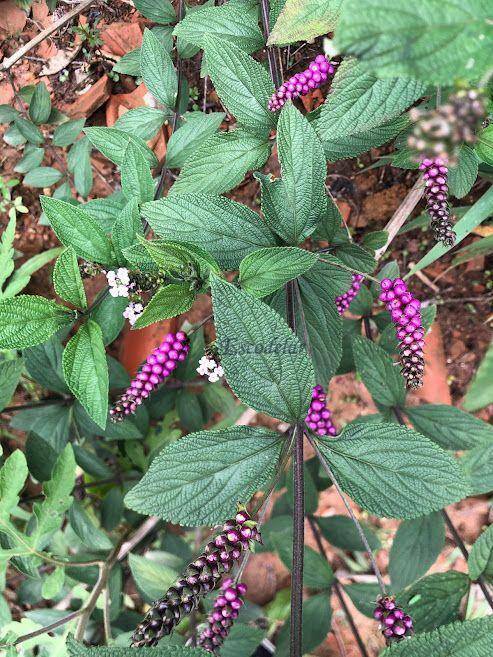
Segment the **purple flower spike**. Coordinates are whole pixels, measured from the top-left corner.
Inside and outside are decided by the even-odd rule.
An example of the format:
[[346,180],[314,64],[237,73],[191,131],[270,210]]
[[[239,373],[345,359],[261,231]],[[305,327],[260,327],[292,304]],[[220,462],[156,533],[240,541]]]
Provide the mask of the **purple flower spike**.
[[425,157],[418,168],[423,172],[423,177],[425,181],[425,196],[427,203],[427,209],[431,219],[431,227],[433,231],[435,239],[442,242],[447,246],[453,246],[456,239],[456,235],[453,229],[450,213],[450,207],[448,201],[448,168],[442,159],[438,158],[429,159]]
[[399,342],[399,350],[402,369],[402,374],[406,380],[407,388],[419,388],[422,384],[424,365],[423,351],[424,343],[424,330],[420,311],[421,303],[411,293],[403,279],[398,278],[393,280],[384,278],[381,282],[381,289],[380,300],[385,303],[396,329],[396,336]]
[[[233,530],[239,534],[245,522],[252,530],[251,540],[262,541],[256,523],[241,506],[241,522],[235,519],[226,520],[220,534],[206,545],[203,553],[193,562],[189,564],[182,575],[160,600],[156,601],[133,633],[131,646],[136,648],[156,646],[161,638],[172,633],[178,623],[199,605],[201,598],[218,586],[223,574],[229,572],[244,552],[250,549],[252,544],[248,541],[235,541],[231,543],[228,537]],[[227,635],[229,628],[243,603],[242,597],[246,591],[246,585],[240,583],[234,586],[232,579],[226,579],[222,586],[222,591],[215,601],[214,609],[209,619],[209,625],[201,636],[201,640],[213,639],[212,646],[219,646]],[[222,639],[219,643],[215,642],[218,637]],[[214,652],[203,645],[204,649]]]
[[349,307],[351,303],[358,293],[361,288],[361,284],[364,278],[364,276],[360,274],[352,274],[352,283],[348,291],[342,295],[336,297],[335,301],[339,314],[343,315],[344,313]]
[[312,61],[307,69],[292,76],[288,81],[283,83],[270,99],[268,103],[268,109],[273,112],[280,110],[288,100],[292,100],[300,96],[305,95],[311,91],[321,86],[327,81],[328,77],[334,74],[338,63],[328,61],[325,55],[320,54]]
[[147,358],[145,363],[140,369],[135,378],[125,392],[113,405],[109,412],[111,420],[115,422],[121,421],[127,416],[134,413],[138,407],[149,394],[165,381],[180,362],[184,361],[190,349],[188,337],[184,332],[180,332],[167,334],[159,347],[153,350]]
[[394,641],[398,641],[411,636],[414,632],[412,618],[396,605],[394,596],[383,596],[378,599],[373,616],[380,623],[379,627],[386,640],[387,645]]
[[337,436],[337,431],[332,422],[331,416],[331,412],[326,405],[326,395],[322,386],[318,385],[312,389],[312,401],[305,420],[308,427],[316,434],[322,436],[328,435],[333,436]]
[[222,593],[215,599],[213,611],[208,618],[207,625],[198,638],[198,645],[208,652],[216,654],[219,648],[227,636],[232,625],[244,603],[243,597],[247,590],[247,586],[243,583],[234,584],[233,579],[229,578],[223,582],[221,587]]

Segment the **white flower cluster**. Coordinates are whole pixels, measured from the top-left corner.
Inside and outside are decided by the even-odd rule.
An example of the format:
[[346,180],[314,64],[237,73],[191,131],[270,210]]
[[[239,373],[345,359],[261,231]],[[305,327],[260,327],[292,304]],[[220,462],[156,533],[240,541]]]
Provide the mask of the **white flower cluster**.
[[123,317],[127,319],[132,327],[142,313],[144,309],[142,303],[134,302],[130,302],[129,304],[123,312]]
[[221,365],[218,365],[214,359],[210,359],[206,356],[203,356],[199,361],[199,366],[196,371],[203,376],[207,376],[209,381],[213,383],[218,381],[224,375],[224,371]]
[[106,276],[109,287],[110,294],[114,297],[129,297],[129,291],[134,286],[130,282],[130,278],[128,270],[122,267],[115,271],[111,270],[106,273]]

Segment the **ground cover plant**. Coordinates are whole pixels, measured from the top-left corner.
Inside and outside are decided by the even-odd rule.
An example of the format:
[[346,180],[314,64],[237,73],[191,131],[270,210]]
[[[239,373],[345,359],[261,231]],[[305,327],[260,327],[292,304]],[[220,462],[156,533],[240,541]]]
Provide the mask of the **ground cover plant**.
[[[0,62],[12,96],[0,109],[6,145],[22,148],[13,182],[2,183],[5,220],[0,246],[0,397],[2,446],[0,476],[0,577],[5,591],[16,581],[20,599],[0,598],[0,651],[7,656],[118,657],[138,651],[151,657],[223,657],[331,655],[327,634],[338,637],[335,604],[348,630],[339,654],[391,657],[487,657],[493,649],[493,532],[487,525],[469,547],[450,512],[459,502],[492,493],[493,426],[471,413],[493,404],[491,346],[484,356],[460,408],[443,403],[416,403],[430,364],[430,330],[444,306],[432,303],[427,269],[454,254],[443,273],[493,251],[491,231],[462,246],[493,214],[492,84],[493,7],[485,0],[415,2],[412,13],[404,0],[240,0],[186,7],[183,2],[135,0],[131,13],[142,29],[141,44],[113,61],[106,58],[100,26],[106,6],[86,2],[55,15],[47,37],[86,11],[88,20],[70,29],[85,54],[79,66],[88,74],[127,79],[148,101],[121,114],[111,126],[65,115],[55,104],[45,81],[19,89],[12,71],[35,44],[27,43]],[[352,231],[326,181],[339,163],[382,148],[373,169],[388,165],[407,172],[413,182],[384,229]],[[16,266],[16,221],[31,208],[11,195],[21,179],[24,187],[40,189],[39,225],[49,227],[60,243]],[[365,386],[374,409],[341,425],[331,406],[335,377],[349,372]],[[270,600],[251,600],[252,571],[273,553],[288,579]],[[391,256],[396,239],[417,226],[424,228],[429,248],[412,264]],[[153,326],[158,336],[130,375],[115,355],[128,336],[147,336]],[[31,294],[30,276],[53,261],[50,288]],[[191,60],[199,62],[203,97],[186,81]],[[444,550],[447,535],[455,554],[442,570],[430,572]],[[343,513],[319,514],[320,499],[328,493]],[[387,534],[388,563],[380,558],[382,526],[398,520]],[[112,193],[103,197],[92,194],[98,174]],[[255,186],[255,199],[240,202],[245,179]],[[165,135],[166,152],[158,158],[155,140]],[[115,184],[94,165],[106,161]],[[409,219],[422,198],[426,211]],[[307,54],[301,62],[293,58],[298,48]],[[463,567],[451,567],[460,553]]]

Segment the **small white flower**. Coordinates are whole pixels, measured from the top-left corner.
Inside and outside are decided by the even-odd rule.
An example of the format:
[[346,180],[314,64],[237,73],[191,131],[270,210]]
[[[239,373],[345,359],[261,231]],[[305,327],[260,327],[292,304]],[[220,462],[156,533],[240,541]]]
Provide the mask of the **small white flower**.
[[123,316],[129,321],[130,325],[134,325],[138,318],[142,313],[144,309],[142,303],[131,302],[126,308],[123,312]]
[[207,376],[209,381],[212,383],[217,382],[224,375],[224,371],[221,365],[218,364],[214,359],[210,359],[204,355],[199,361],[199,366],[196,370],[199,374],[203,376]]
[[211,372],[208,377],[209,382],[213,383],[218,381],[219,380],[219,376],[217,375],[216,371]]
[[125,268],[120,268],[116,271],[111,271],[107,272],[106,276],[110,290],[110,294],[114,297],[129,297],[129,289],[133,286],[130,283],[129,271]]
[[130,283],[130,279],[128,269],[124,268],[119,268],[117,271],[117,277],[122,285],[127,285]]

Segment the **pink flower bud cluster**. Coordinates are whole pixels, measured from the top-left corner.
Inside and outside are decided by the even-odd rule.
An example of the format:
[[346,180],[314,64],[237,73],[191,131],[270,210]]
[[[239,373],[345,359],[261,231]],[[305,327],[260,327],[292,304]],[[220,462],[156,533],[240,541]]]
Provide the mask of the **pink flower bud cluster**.
[[331,416],[331,412],[326,405],[326,395],[322,385],[316,385],[312,391],[312,400],[305,421],[308,427],[316,434],[322,436],[328,435],[333,436],[337,436],[337,431],[332,422]]
[[223,583],[221,587],[221,592],[214,602],[214,608],[208,619],[208,625],[201,633],[198,640],[198,645],[207,651],[216,654],[218,649],[222,644],[227,636],[234,621],[238,616],[240,610],[244,603],[243,597],[247,590],[247,586],[243,583],[234,584],[233,579],[227,578]]
[[349,307],[351,303],[358,293],[361,288],[361,284],[364,278],[364,276],[360,274],[352,274],[352,283],[348,291],[340,296],[336,297],[335,301],[339,314],[343,315],[344,313]]
[[421,387],[424,368],[423,348],[424,344],[424,330],[420,311],[421,305],[420,301],[414,297],[402,279],[382,279],[381,284],[381,293],[379,297],[386,305],[396,329],[396,335],[399,342],[399,350],[402,367],[402,373],[406,381],[407,386],[411,388]]
[[292,100],[309,92],[323,85],[327,80],[329,76],[334,74],[337,64],[333,62],[329,62],[325,56],[320,54],[310,64],[307,69],[292,76],[288,81],[283,83],[270,99],[268,103],[268,109],[273,112],[280,110],[288,100]]
[[431,221],[431,226],[435,239],[442,242],[447,246],[453,246],[455,242],[456,238],[450,214],[450,207],[448,201],[448,168],[440,157],[432,159],[426,158],[422,160],[419,168],[423,173],[423,178],[425,181],[425,196],[427,204],[427,208]]
[[140,369],[135,378],[125,392],[114,404],[110,410],[110,416],[113,421],[122,421],[124,417],[134,413],[139,405],[175,370],[179,363],[185,360],[190,349],[188,337],[184,332],[180,332],[167,334],[160,346],[155,349],[147,358],[145,363]]
[[388,644],[396,640],[401,640],[410,636],[413,634],[413,619],[408,615],[397,605],[393,596],[386,596],[378,598],[377,605],[374,611],[374,618],[380,622],[380,628]]

